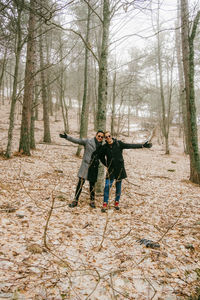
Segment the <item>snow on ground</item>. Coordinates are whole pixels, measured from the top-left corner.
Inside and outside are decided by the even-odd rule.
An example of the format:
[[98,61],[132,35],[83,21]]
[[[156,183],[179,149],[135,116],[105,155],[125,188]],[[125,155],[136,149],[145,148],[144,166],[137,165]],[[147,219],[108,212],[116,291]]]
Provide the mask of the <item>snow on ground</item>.
[[[42,144],[43,124],[41,120],[36,122],[36,134],[37,148],[30,157],[15,155],[9,160],[0,157],[1,172],[0,177],[0,299],[45,299],[49,300],[70,299],[74,300],[83,299],[99,300],[120,299],[144,299],[165,300],[184,299],[193,292],[200,269],[199,261],[200,247],[200,187],[189,182],[189,159],[183,152],[182,140],[177,135],[174,128],[171,138],[171,155],[164,155],[164,145],[159,145],[154,137],[152,149],[124,150],[124,157],[128,177],[123,183],[120,211],[113,211],[114,188],[111,195],[109,213],[101,214],[102,195],[97,196],[97,209],[89,208],[88,184],[86,183],[81,194],[79,206],[72,209],[67,206],[73,200],[77,179],[77,172],[82,160],[75,156],[76,146],[58,137],[63,130],[63,123],[61,119],[56,121],[51,116],[51,125],[52,145]],[[0,131],[0,151],[6,150],[8,121],[8,109],[1,106]],[[77,119],[74,111],[70,111],[70,128],[72,136],[77,136]],[[17,119],[15,128],[13,150],[17,151],[19,140],[20,119]],[[137,241],[144,238],[159,243],[160,248],[149,248]],[[128,142],[136,142],[134,132],[131,137],[119,137]],[[94,132],[90,129],[89,136],[94,136]]]

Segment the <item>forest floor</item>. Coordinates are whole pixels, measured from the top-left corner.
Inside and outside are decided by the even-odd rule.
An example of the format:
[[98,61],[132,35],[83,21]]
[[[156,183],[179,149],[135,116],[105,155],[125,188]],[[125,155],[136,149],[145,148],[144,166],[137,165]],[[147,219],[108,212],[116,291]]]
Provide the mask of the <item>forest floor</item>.
[[[136,149],[123,151],[128,178],[123,183],[120,211],[115,211],[113,207],[114,197],[114,189],[110,199],[110,206],[107,213],[101,213],[102,195],[96,198],[97,209],[89,208],[88,182],[84,186],[78,207],[72,209],[67,206],[73,200],[77,179],[77,172],[82,160],[75,156],[77,146],[67,141],[59,138],[59,133],[63,131],[63,123],[61,118],[55,121],[55,117],[51,117],[51,128],[52,144],[42,144],[43,128],[42,120],[36,122],[35,136],[36,140],[36,149],[30,157],[21,156],[16,153],[19,143],[20,119],[16,120],[13,145],[13,157],[7,160],[0,156],[0,299],[20,299],[55,300],[66,299],[79,300],[88,299],[92,300],[129,299],[144,300],[148,299],[161,300],[185,299],[194,293],[199,282],[200,272],[200,187],[189,182],[189,158],[183,152],[182,139],[178,137],[176,128],[172,128],[170,139],[170,155],[165,155],[164,145],[158,143],[155,136],[152,149]],[[0,152],[5,151],[7,143],[7,133],[9,121],[9,107],[1,106],[0,113]],[[70,135],[78,137],[76,112],[70,109]],[[139,239],[148,239],[158,243],[160,247],[152,248],[139,243]],[[137,133],[133,132],[130,137],[121,136],[118,138],[128,142],[139,142]],[[95,132],[91,129],[88,135],[93,138]]]

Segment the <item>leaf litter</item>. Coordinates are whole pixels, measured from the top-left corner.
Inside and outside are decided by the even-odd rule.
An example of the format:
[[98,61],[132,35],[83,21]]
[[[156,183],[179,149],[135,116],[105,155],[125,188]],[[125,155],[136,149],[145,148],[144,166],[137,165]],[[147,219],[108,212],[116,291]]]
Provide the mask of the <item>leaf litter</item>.
[[[192,293],[197,285],[200,257],[200,187],[189,182],[189,157],[183,154],[182,140],[177,135],[177,130],[173,127],[173,134],[178,142],[177,145],[171,145],[171,155],[164,155],[164,145],[159,145],[155,140],[151,149],[124,150],[124,156],[128,177],[123,183],[119,212],[114,211],[114,188],[111,193],[108,214],[101,214],[102,194],[96,197],[96,210],[89,207],[88,183],[84,186],[78,207],[72,209],[67,206],[73,199],[77,181],[77,174],[81,160],[75,157],[76,147],[71,147],[70,143],[59,138],[59,133],[63,131],[63,121],[54,122],[52,117],[51,123],[52,145],[42,144],[42,130],[36,131],[37,148],[30,157],[16,156],[9,160],[0,159],[1,170],[0,179],[0,223],[0,299],[8,298],[13,299],[89,299],[93,300],[124,299],[184,299]],[[73,121],[70,125],[71,135],[77,136],[76,114],[72,109]],[[8,125],[3,112],[7,108],[3,107],[0,128]],[[13,145],[17,145],[20,125],[15,130]],[[159,247],[146,247],[146,241],[155,242]],[[140,142],[131,137],[121,138],[128,142]],[[42,129],[42,121],[36,121],[37,128]],[[1,149],[6,147],[5,139],[1,139]],[[90,127],[89,136],[95,136]]]

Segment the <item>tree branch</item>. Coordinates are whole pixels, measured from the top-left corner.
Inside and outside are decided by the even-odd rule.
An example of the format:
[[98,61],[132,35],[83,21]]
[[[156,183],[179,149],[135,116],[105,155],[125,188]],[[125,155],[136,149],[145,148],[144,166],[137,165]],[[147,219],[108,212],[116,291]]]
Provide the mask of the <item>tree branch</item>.
[[189,36],[189,40],[192,41],[193,41],[196,35],[196,32],[200,17],[200,11],[198,11],[196,16],[195,17],[192,28],[191,29],[191,35]]
[[88,6],[92,11],[99,19],[101,22],[102,24],[103,22],[103,21],[101,17],[100,17],[98,13],[97,15],[97,13],[92,7],[87,0],[83,0]]

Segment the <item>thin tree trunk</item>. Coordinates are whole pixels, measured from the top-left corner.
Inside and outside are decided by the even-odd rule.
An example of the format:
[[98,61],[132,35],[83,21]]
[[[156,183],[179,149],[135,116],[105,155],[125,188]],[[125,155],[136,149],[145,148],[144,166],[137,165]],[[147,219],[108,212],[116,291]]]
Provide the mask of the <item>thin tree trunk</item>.
[[38,82],[36,81],[38,81],[36,78],[35,82],[34,97],[34,107],[33,105],[34,113],[34,118],[35,120],[39,120],[39,111],[38,106],[39,108],[38,98],[39,94],[38,96]]
[[[1,90],[3,85],[3,81],[4,73],[7,61],[7,47],[4,52],[2,63],[0,78],[0,92]],[[3,94],[3,89],[2,91],[2,96]],[[2,98],[3,100],[3,97]]]
[[[183,67],[182,63],[181,46],[181,33],[179,29],[177,29],[176,32],[176,43],[177,63],[178,67],[179,87],[179,101],[181,110],[181,114],[182,118],[184,131],[183,130],[184,144],[184,152],[188,154],[189,153],[188,140],[188,136],[187,117],[186,98],[185,92],[184,79]],[[177,26],[175,27],[179,28],[180,26],[180,0],[178,0],[177,15]]]
[[93,86],[93,100],[94,98],[93,107],[93,111],[94,125],[94,129],[96,132],[98,127],[97,124],[97,114],[98,100],[97,89],[98,91],[97,86],[97,67],[96,69],[95,64],[93,64],[94,73]]
[[64,68],[62,60],[63,56],[63,46],[61,38],[61,32],[59,37],[60,47],[60,76],[58,80],[59,84],[60,103],[61,107],[62,114],[64,125],[64,131],[67,133],[69,133],[68,114],[68,111],[66,106],[65,97],[65,89],[64,78],[64,74],[65,68]]
[[8,135],[8,139],[7,148],[5,156],[8,158],[12,157],[11,156],[11,152],[13,135],[14,123],[15,115],[15,111],[17,95],[18,74],[19,68],[20,58],[22,47],[22,40],[21,21],[22,7],[20,7],[18,8],[17,27],[17,36],[16,38],[17,42],[15,58],[15,64],[14,77],[12,91],[11,104],[9,120],[10,120],[9,124]]
[[106,114],[107,98],[108,72],[107,68],[108,60],[108,49],[109,37],[110,15],[109,0],[104,0],[103,3],[103,26],[102,39],[101,52],[99,66],[99,76],[98,97],[98,106],[97,119],[97,123],[98,129],[100,129],[105,130],[106,126]]
[[30,3],[29,30],[28,28],[27,54],[26,58],[25,81],[24,92],[23,107],[22,114],[21,129],[20,138],[19,151],[26,155],[30,155],[30,133],[31,123],[32,107],[34,91],[34,82],[35,60],[35,11],[34,13],[35,7],[35,0],[31,0]]
[[[65,92],[64,94],[64,102],[63,100],[64,104],[65,117],[66,123],[66,132],[69,133],[70,129],[69,130],[69,125],[68,110],[68,106],[65,100]],[[65,87],[64,90],[65,91]]]
[[[167,123],[166,116],[165,99],[164,95],[163,78],[163,74],[161,58],[161,45],[160,41],[159,24],[159,10],[158,8],[158,13],[157,28],[158,32],[157,36],[157,40],[158,58],[158,68],[159,72],[160,88],[160,96],[162,111],[162,130],[165,140],[165,153],[168,154],[169,154],[169,147],[168,138]],[[160,4],[159,2],[158,5]]]
[[[82,109],[81,113],[80,132],[80,138],[82,138],[87,137],[88,127],[88,121],[89,107],[88,88],[88,60],[89,52],[88,47],[85,47],[85,57],[84,76],[84,89],[83,94]],[[88,7],[87,23],[86,36],[86,43],[89,44],[90,26],[91,11],[89,5]],[[79,145],[77,149],[76,156],[80,156],[81,150],[83,148]]]
[[64,97],[63,79],[63,74],[61,69],[60,84],[60,102],[62,114],[64,125],[64,130],[67,134],[69,132],[69,128],[66,117],[66,112],[65,105],[66,105]]
[[[104,0],[103,3],[103,24],[102,39],[101,50],[99,66],[99,76],[98,97],[98,102],[97,123],[97,129],[105,130],[106,128],[106,115],[107,101],[108,75],[108,71],[107,67],[108,63],[108,52],[109,38],[110,16],[110,5],[109,0]],[[101,192],[103,191],[104,169],[103,165],[100,164],[98,176],[97,187],[97,192]]]
[[[122,90],[121,93],[120,102],[118,112],[118,117],[117,130],[115,134],[117,136],[119,136],[120,130],[120,125],[122,121],[121,108],[123,104],[124,100],[124,90]],[[137,112],[137,107],[136,110]]]
[[[35,129],[34,131],[35,127],[35,110],[36,109],[32,108],[31,113],[31,119],[30,134],[30,148],[32,149],[36,149],[35,138]],[[35,102],[32,103],[35,104]]]
[[111,134],[114,135],[115,131],[114,127],[115,125],[115,110],[116,94],[116,71],[115,71],[113,79],[113,87],[112,102],[112,107],[111,122]]
[[[49,108],[49,112],[50,116],[53,116],[53,108],[52,95],[52,91],[50,82],[51,80],[50,81],[50,76],[51,72],[47,72],[46,77],[47,75],[47,95]],[[50,65],[50,53],[52,46],[52,30],[50,33],[50,44],[48,40],[48,35],[46,35],[46,43],[47,59],[47,64]]]
[[5,81],[3,78],[2,85],[2,103],[4,106],[5,102]]
[[130,136],[130,97],[131,99],[130,95],[130,91],[129,90],[128,104],[128,136]]
[[40,26],[40,42],[39,40],[40,48],[40,57],[41,81],[41,88],[43,107],[43,113],[44,131],[43,142],[47,143],[51,143],[50,127],[49,118],[49,110],[47,94],[46,86],[45,81],[44,61],[44,57],[43,55],[44,51],[42,37],[42,23]]
[[[189,23],[188,0],[181,0],[181,10],[182,46],[183,60],[184,72],[185,84],[186,96],[187,112],[188,134],[188,139],[190,162],[190,180],[195,183],[200,184],[200,158],[198,146],[198,135],[196,117],[195,95],[194,86],[194,39],[196,34],[197,26],[200,16],[200,12],[199,10],[196,16],[192,28],[189,28]],[[188,33],[191,32],[191,34]]]

